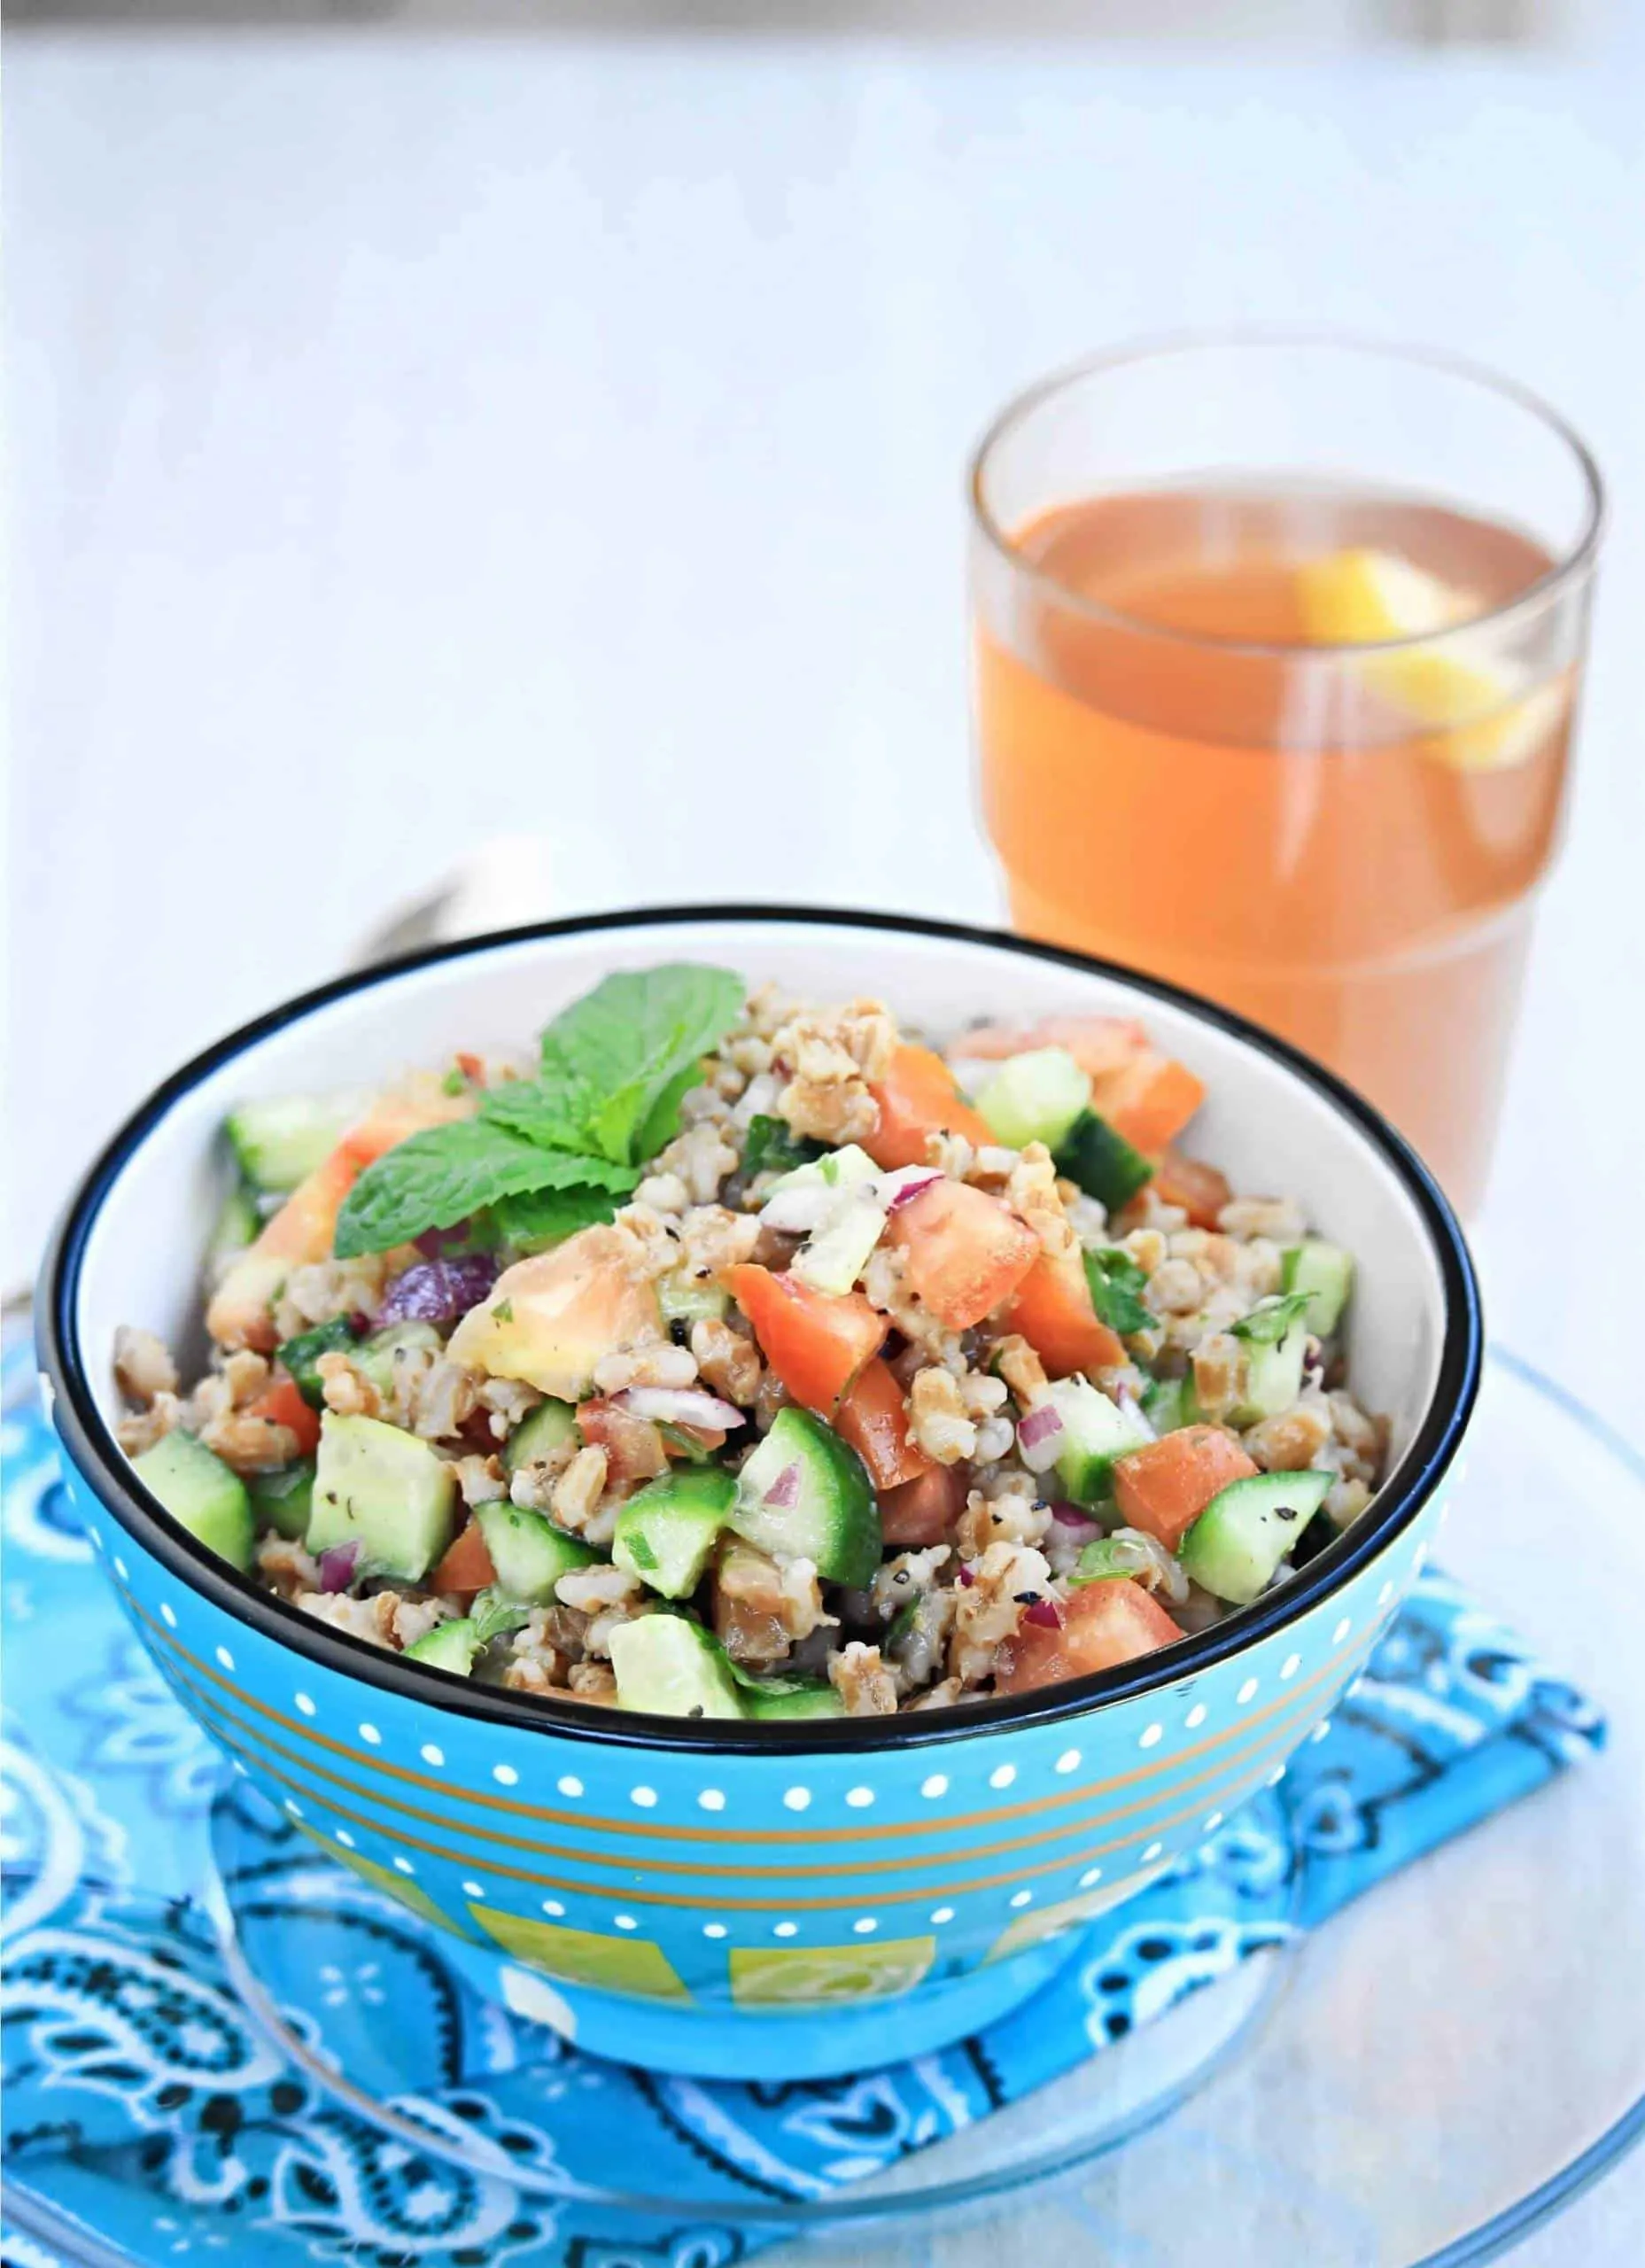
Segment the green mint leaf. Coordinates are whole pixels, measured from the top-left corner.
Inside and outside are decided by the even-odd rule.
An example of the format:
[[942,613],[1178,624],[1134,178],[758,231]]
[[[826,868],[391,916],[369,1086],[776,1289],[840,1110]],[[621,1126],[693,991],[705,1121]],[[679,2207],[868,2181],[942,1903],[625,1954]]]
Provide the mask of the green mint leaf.
[[646,1155],[670,1138],[677,1122],[679,1105],[700,1059],[716,1047],[741,1012],[747,996],[743,981],[732,972],[689,964],[668,964],[648,971],[615,973],[561,1014],[541,1035],[542,1090],[565,1095],[568,1114],[581,1116],[581,1138],[602,1156],[623,1164]]
[[499,1200],[485,1216],[494,1239],[526,1257],[551,1248],[587,1227],[611,1221],[618,1200],[609,1192],[589,1185],[513,1194]]
[[1230,1326],[1230,1334],[1250,1345],[1273,1345],[1284,1339],[1294,1322],[1307,1313],[1311,1302],[1311,1295],[1306,1292],[1275,1296],[1263,1300],[1244,1317]]
[[795,1135],[785,1121],[772,1115],[755,1115],[749,1121],[744,1144],[741,1171],[747,1180],[764,1171],[791,1171],[803,1164],[814,1161],[826,1154],[823,1144]]
[[1157,1320],[1138,1295],[1147,1278],[1129,1255],[1118,1251],[1086,1251],[1083,1262],[1097,1318],[1122,1336],[1153,1327]]
[[570,1076],[563,1080],[544,1079],[508,1081],[486,1090],[480,1100],[480,1117],[487,1122],[499,1125],[543,1148],[583,1153],[590,1148],[589,1122],[599,1108],[599,1098],[582,1083]]
[[447,1228],[504,1198],[587,1184],[625,1193],[638,1179],[632,1170],[600,1158],[544,1151],[503,1128],[477,1119],[441,1125],[411,1136],[367,1168],[353,1185],[339,1212],[333,1247],[339,1259],[391,1248],[434,1229]]

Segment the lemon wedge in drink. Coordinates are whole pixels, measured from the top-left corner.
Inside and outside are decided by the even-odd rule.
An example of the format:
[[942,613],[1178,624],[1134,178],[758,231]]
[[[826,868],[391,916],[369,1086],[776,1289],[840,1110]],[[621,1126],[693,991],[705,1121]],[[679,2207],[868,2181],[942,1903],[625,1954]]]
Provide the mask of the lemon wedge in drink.
[[1416,641],[1367,655],[1354,664],[1364,683],[1424,734],[1432,754],[1458,770],[1489,772],[1527,760],[1559,721],[1566,697],[1562,678],[1536,687],[1482,630],[1463,628],[1482,611],[1473,598],[1393,553],[1371,548],[1349,548],[1304,563],[1296,570],[1298,599],[1307,635],[1321,645],[1383,647],[1394,641]]

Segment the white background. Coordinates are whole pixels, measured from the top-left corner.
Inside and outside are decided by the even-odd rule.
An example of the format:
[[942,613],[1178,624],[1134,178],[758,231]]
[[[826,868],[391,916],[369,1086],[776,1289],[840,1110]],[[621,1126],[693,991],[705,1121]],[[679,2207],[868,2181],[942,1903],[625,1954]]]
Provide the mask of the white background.
[[[962,614],[962,461],[993,406],[1039,370],[1137,331],[1240,320],[1328,322],[1465,353],[1509,370],[1559,403],[1596,447],[1614,496],[1571,838],[1546,903],[1498,1172],[1480,1238],[1494,1328],[1627,1427],[1639,1406],[1640,1155],[1645,1119],[1645,74],[1637,31],[1601,66],[1367,55],[1286,68],[966,47],[224,39],[13,38],[9,58],[13,742],[11,1279],[29,1270],[50,1214],[93,1145],[166,1068],[246,1014],[331,972],[381,911],[492,834],[541,831],[556,843],[567,904],[753,894],[994,918],[999,901],[969,787]],[[1620,2263],[1645,2207],[1636,2167],[1525,2259]]]

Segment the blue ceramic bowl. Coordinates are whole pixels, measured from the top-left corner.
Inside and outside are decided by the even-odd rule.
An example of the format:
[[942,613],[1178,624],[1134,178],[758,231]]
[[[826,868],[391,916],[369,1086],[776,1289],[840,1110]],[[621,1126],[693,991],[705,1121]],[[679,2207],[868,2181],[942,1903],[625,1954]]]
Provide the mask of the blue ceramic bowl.
[[[1283,1045],[1202,1002],[1093,961],[995,934],[911,920],[771,909],[700,909],[575,920],[427,953],[310,994],[226,1039],[172,1078],[120,1133],[75,1197],[47,1262],[40,1304],[46,1374],[72,1489],[133,1627],[179,1698],[259,1788],[332,1854],[456,1936],[490,1990],[599,2052],[676,2071],[798,2079],[939,2047],[1010,2008],[1052,1973],[1087,1916],[1134,1893],[1265,1784],[1326,1718],[1420,1566],[1475,1392],[1481,1336],[1472,1272],[1458,1227],[1420,1163],[1365,1104]],[[1357,1391],[1393,1419],[1393,1472],[1370,1512],[1302,1573],[1213,1630],[1136,1665],[1019,1699],[900,1719],[726,1728],[539,1702],[422,1671],[287,1608],[203,1551],[139,1486],[113,1439],[112,1338],[123,1321],[196,1346],[198,1255],[229,1172],[217,1134],[226,1110],[247,1097],[353,1083],[468,1047],[514,1045],[609,969],[682,957],[709,959],[822,998],[881,994],[909,1021],[949,1029],[977,1016],[1089,1009],[1137,1014],[1208,1086],[1196,1144],[1243,1188],[1291,1192],[1361,1261],[1349,1347]]]

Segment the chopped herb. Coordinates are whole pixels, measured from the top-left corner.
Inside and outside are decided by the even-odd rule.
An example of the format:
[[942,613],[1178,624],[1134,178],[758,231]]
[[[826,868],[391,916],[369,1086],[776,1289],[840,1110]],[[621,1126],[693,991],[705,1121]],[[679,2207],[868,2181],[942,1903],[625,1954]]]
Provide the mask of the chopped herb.
[[459,1069],[454,1068],[446,1074],[441,1082],[442,1091],[448,1096],[456,1097],[467,1092],[469,1084],[465,1075]]
[[745,1138],[742,1158],[742,1174],[749,1179],[764,1171],[790,1171],[803,1164],[815,1161],[826,1155],[824,1146],[810,1138],[796,1137],[784,1121],[772,1115],[757,1115],[750,1119]]
[[1231,1335],[1253,1346],[1275,1345],[1285,1337],[1293,1324],[1308,1311],[1312,1295],[1305,1292],[1271,1296],[1262,1301],[1245,1317],[1230,1326]]
[[1085,1252],[1084,1267],[1097,1318],[1123,1336],[1153,1327],[1157,1321],[1140,1296],[1148,1278],[1130,1255],[1117,1248]]
[[514,1310],[511,1300],[507,1299],[493,1307],[491,1310],[492,1317],[500,1323],[508,1324],[514,1320]]

